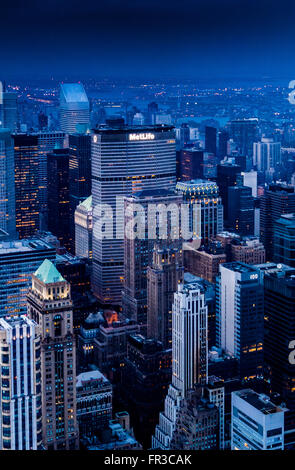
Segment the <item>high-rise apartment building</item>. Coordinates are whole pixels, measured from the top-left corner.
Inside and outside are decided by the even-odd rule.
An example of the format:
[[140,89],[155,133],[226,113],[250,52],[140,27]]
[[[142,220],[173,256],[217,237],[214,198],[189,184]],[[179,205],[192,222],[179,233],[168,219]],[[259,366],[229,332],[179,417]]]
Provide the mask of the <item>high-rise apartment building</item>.
[[0,417],[0,450],[42,450],[42,427],[41,404],[41,372],[40,349],[40,328],[35,322],[22,315],[17,317],[8,316],[0,319],[1,374],[0,399],[1,412]]
[[189,217],[188,226],[193,238],[201,238],[202,243],[208,243],[209,239],[216,236],[216,234],[223,230],[223,207],[221,198],[219,193],[219,189],[216,183],[212,181],[200,180],[196,179],[188,182],[177,182],[176,189],[178,194],[182,195],[184,203],[188,204],[189,208]]
[[89,102],[84,88],[81,83],[64,83],[60,85],[60,126],[61,130],[67,134],[71,134],[76,132],[78,124],[88,124],[90,120]]
[[28,316],[40,326],[41,332],[41,363],[42,385],[42,425],[43,445],[47,450],[78,449],[78,427],[76,413],[76,348],[73,330],[73,317],[70,285],[61,275],[50,260],[46,259],[32,276],[32,286],[27,295]]
[[93,228],[92,223],[93,217],[92,196],[90,196],[78,205],[75,211],[74,217],[75,227],[75,255],[84,258],[92,259],[92,232]]
[[159,244],[155,244],[152,265],[148,267],[147,272],[147,335],[161,342],[167,348],[171,348],[172,344],[172,307],[174,295],[178,288],[178,286],[183,280],[183,262],[182,249],[179,245],[174,248],[171,241],[166,247]]
[[[124,261],[124,216],[122,208],[123,198],[133,196],[142,191],[148,189],[155,190],[159,189],[174,190],[176,179],[175,175],[176,169],[175,137],[172,126],[130,127],[122,125],[97,128],[92,138],[92,191],[93,213],[93,275],[92,284],[95,295],[104,303],[120,304],[123,285]],[[108,204],[112,210],[112,215],[105,215],[104,221],[108,220],[107,232],[102,240],[100,229],[101,210],[105,207],[104,204]]]
[[0,229],[9,234],[13,239],[16,235],[15,205],[15,191],[14,158],[14,148],[13,139],[11,138],[10,129],[0,128],[0,173],[1,177],[0,194]]
[[13,135],[14,143],[15,179],[16,229],[20,238],[25,238],[34,235],[39,229],[40,225],[39,216],[40,210],[39,187],[39,156],[38,139],[37,135],[19,134]]
[[160,413],[159,424],[156,428],[155,433],[152,439],[152,448],[169,449],[175,428],[178,412],[182,399],[186,398],[188,392],[196,384],[206,384],[207,380],[208,367],[207,350],[208,346],[207,339],[207,307],[205,301],[205,296],[202,287],[196,283],[192,284],[179,285],[177,293],[175,293],[174,298],[172,318],[172,383],[169,387],[165,402],[165,408],[164,412]]
[[265,190],[264,194],[260,199],[260,238],[266,250],[266,257],[267,261],[272,261],[274,252],[274,225],[276,220],[280,218],[283,214],[287,214],[295,212],[295,190],[294,186],[288,186],[281,184],[272,184]]
[[216,285],[216,306],[217,328],[217,338],[218,346],[227,352],[235,356],[239,361],[239,367],[240,377],[249,379],[257,376],[262,375],[263,357],[264,318],[263,289],[260,282],[260,272],[252,266],[236,262],[220,264],[220,274],[217,278]]
[[232,408],[231,441],[231,450],[284,450],[284,417],[285,409],[276,405],[270,401],[269,397],[263,394],[259,394],[249,388],[243,390],[232,392]]
[[49,243],[41,239],[31,238],[18,241],[0,242],[0,317],[15,315],[26,314],[26,296],[31,283],[31,276],[34,272],[46,258],[51,260],[55,260],[56,254],[56,249]]

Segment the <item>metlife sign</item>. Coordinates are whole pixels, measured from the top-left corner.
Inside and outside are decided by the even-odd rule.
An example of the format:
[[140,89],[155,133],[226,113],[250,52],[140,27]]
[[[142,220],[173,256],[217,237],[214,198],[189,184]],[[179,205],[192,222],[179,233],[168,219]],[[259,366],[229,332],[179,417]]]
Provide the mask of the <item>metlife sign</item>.
[[151,133],[147,132],[149,133],[135,133],[129,134],[129,141],[139,141],[154,140],[155,138],[155,134]]

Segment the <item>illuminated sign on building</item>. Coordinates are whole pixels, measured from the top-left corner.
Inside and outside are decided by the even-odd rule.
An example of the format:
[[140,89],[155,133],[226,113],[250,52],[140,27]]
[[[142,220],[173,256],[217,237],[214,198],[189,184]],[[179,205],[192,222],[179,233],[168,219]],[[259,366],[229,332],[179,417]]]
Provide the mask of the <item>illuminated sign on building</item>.
[[133,134],[129,134],[129,140],[132,141],[149,140],[154,140],[155,138],[155,134],[151,133],[131,133]]

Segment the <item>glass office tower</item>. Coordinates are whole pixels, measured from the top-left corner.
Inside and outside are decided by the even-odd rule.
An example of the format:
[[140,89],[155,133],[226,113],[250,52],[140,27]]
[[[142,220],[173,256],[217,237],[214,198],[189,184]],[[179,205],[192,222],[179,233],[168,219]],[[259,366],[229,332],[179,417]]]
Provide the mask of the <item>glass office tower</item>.
[[[105,126],[95,130],[92,139],[92,190],[93,212],[93,276],[92,283],[94,292],[103,303],[110,304],[120,304],[123,285],[124,257],[124,225],[123,196],[130,197],[146,189],[160,189],[174,190],[176,179],[176,156],[174,131],[172,126],[163,125],[146,127],[131,127],[120,125]],[[99,208],[101,204],[109,204],[113,212],[112,219],[113,236],[100,240],[97,231],[100,219]],[[116,212],[116,199],[118,195],[122,204]]]

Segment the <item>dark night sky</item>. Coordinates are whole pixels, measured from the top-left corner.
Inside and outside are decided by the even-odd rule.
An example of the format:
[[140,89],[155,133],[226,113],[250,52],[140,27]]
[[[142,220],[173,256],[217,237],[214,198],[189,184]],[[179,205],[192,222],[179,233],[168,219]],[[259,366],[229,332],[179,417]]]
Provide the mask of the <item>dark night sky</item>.
[[295,78],[294,53],[294,42],[295,2],[280,0],[99,0],[53,0],[44,2],[32,0],[14,1],[0,6],[0,77],[41,75],[112,76],[157,78],[162,76],[189,77],[258,77],[265,76]]

